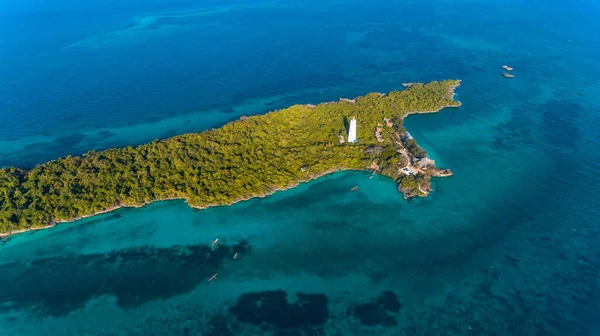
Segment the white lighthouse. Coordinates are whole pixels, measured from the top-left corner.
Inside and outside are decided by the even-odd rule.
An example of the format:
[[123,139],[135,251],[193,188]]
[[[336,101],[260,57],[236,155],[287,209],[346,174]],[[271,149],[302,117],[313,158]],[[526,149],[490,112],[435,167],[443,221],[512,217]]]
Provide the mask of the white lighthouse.
[[355,142],[357,141],[356,128],[356,118],[355,120],[354,116],[350,122],[350,124],[348,136],[348,142]]

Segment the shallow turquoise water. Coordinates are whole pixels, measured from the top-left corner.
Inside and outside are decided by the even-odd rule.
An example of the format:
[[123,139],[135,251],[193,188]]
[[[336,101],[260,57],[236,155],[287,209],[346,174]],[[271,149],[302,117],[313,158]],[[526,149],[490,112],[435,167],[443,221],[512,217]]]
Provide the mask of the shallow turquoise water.
[[[600,190],[598,77],[598,6],[593,3],[540,2],[436,1],[425,5],[414,2],[323,2],[215,3],[201,8],[189,1],[124,2],[113,8],[95,1],[87,6],[56,0],[33,13],[28,2],[13,4],[0,27],[16,34],[1,41],[7,47],[0,68],[7,76],[0,83],[0,132],[0,165],[27,166],[88,149],[130,145],[170,135],[214,127],[245,114],[259,113],[296,103],[312,103],[401,88],[401,82],[456,78],[464,80],[458,92],[462,108],[409,117],[404,125],[439,165],[453,169],[454,177],[436,180],[431,197],[407,203],[396,191],[392,180],[359,172],[340,172],[269,197],[195,212],[180,201],[154,203],[140,209],[125,209],[47,230],[19,235],[0,247],[0,329],[11,335],[285,335],[300,330],[307,335],[598,335],[600,252],[598,246]],[[385,291],[392,291],[401,307],[376,301]],[[298,293],[313,294],[292,307],[276,291],[284,290],[291,305]],[[506,63],[514,67],[514,80],[502,78],[500,66]],[[222,240],[219,248],[209,249],[214,238]],[[98,13],[95,20],[88,20],[90,7]],[[257,297],[265,310],[256,309]],[[218,272],[216,281],[206,279]]]

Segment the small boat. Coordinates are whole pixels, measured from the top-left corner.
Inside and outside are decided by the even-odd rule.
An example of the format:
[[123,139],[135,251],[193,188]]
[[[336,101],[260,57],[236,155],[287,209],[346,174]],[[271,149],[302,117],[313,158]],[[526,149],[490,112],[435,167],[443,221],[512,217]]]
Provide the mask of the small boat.
[[507,71],[512,71],[513,69],[513,68],[506,65],[503,65],[502,68]]
[[233,257],[233,259],[237,259],[238,255],[238,253],[235,253]]
[[507,73],[503,73],[502,75],[507,78],[514,78],[514,75]]
[[213,241],[211,246],[214,246],[219,244],[219,239],[218,238]]
[[358,186],[354,186],[356,187],[351,188],[351,191],[355,191],[358,190]]
[[218,273],[215,273],[215,274],[208,278],[209,283],[210,282],[215,279],[216,279]]

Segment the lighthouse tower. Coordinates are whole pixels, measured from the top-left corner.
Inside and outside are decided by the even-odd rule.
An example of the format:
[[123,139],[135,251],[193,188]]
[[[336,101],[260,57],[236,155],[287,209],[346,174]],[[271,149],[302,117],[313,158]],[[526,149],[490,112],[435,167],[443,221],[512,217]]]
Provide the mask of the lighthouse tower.
[[350,122],[350,124],[348,136],[348,142],[355,142],[357,141],[356,126],[356,118],[355,120],[354,116]]

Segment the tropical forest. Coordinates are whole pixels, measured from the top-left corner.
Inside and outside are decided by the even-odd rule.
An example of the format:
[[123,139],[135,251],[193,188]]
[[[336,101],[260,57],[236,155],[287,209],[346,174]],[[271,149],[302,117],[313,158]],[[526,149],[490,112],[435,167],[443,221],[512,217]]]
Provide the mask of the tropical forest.
[[[313,105],[296,105],[262,115],[244,117],[218,128],[155,141],[135,147],[116,148],[100,151],[91,151],[79,156],[69,156],[45,163],[28,170],[13,167],[0,169],[0,232],[7,233],[50,225],[92,215],[125,206],[140,206],[156,200],[183,199],[191,206],[199,208],[228,204],[292,187],[299,183],[339,170],[372,170],[397,181],[399,190],[408,198],[428,195],[430,177],[450,175],[450,171],[437,168],[402,126],[403,118],[412,113],[436,112],[445,107],[460,106],[459,102],[453,99],[455,89],[459,84],[459,80],[446,80],[424,84],[407,84],[405,89],[386,94],[372,93],[353,99],[345,99]],[[357,142],[347,142],[349,122],[354,117],[357,121]]]

